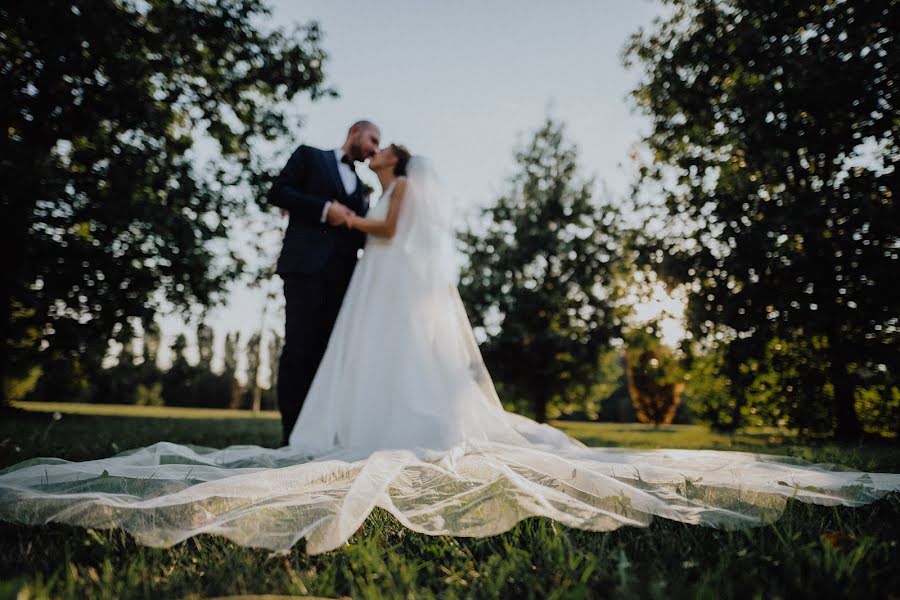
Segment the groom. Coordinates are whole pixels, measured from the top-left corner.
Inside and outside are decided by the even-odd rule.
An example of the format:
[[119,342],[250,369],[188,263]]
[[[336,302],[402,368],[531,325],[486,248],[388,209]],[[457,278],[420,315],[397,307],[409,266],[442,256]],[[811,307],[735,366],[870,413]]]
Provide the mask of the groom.
[[378,150],[380,139],[379,127],[369,121],[359,121],[351,126],[343,146],[333,150],[324,150],[302,145],[295,151],[282,171],[275,179],[268,194],[269,203],[289,211],[289,221],[276,271],[283,279],[286,308],[285,341],[279,364],[277,387],[279,409],[282,417],[282,447],[286,445],[322,357],[357,260],[357,253],[365,243],[365,234],[346,227],[347,219],[355,214],[364,216],[368,209],[367,189],[356,174],[354,163],[368,159]]

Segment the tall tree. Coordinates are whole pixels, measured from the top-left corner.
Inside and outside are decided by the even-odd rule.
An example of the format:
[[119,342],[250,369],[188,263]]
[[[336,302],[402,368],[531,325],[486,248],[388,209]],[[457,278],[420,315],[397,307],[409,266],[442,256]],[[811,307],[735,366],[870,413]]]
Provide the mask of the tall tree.
[[199,360],[198,366],[205,371],[211,371],[211,365],[214,352],[214,330],[204,321],[200,321],[197,326],[197,340]]
[[141,371],[137,366],[139,361],[138,346],[139,340],[131,327],[123,327],[114,335],[119,344],[118,350],[114,356],[114,364],[104,369],[99,373],[92,374],[91,382],[93,386],[92,400],[101,403],[117,403],[130,404],[136,401],[137,389],[141,382]]
[[270,334],[268,349],[269,375],[269,390],[275,389],[278,372],[278,366],[280,362],[280,357],[284,344],[284,338],[275,331],[271,329]]
[[143,359],[142,366],[146,369],[153,371],[158,371],[158,362],[159,350],[161,342],[161,334],[159,325],[154,319],[143,326],[142,349],[142,353]]
[[[0,138],[0,253],[6,260],[0,282],[0,380],[7,378],[10,367],[96,356],[92,346],[104,349],[114,327],[132,317],[150,320],[160,298],[179,308],[215,301],[241,265],[237,260],[224,269],[214,266],[211,241],[223,239],[253,197],[259,198],[268,175],[254,148],[288,132],[284,104],[303,91],[314,97],[332,92],[323,86],[323,53],[316,24],[304,25],[291,34],[261,26],[270,12],[262,0],[50,0],[4,3],[0,10],[0,115],[5,135]],[[200,136],[213,141],[219,161],[201,174],[189,158]],[[10,348],[29,357],[10,357]]]
[[[712,338],[728,346],[723,362],[734,391],[746,399],[775,340],[787,340],[792,348],[804,347],[790,358],[798,377],[782,380],[780,396],[785,403],[803,393],[805,403],[831,396],[829,427],[838,438],[853,438],[861,432],[854,393],[871,373],[888,373],[895,382],[900,360],[897,346],[900,293],[892,281],[899,271],[900,221],[895,202],[898,168],[900,57],[895,26],[900,18],[900,3],[893,0],[821,1],[797,0],[669,0],[672,16],[635,36],[626,51],[627,63],[639,63],[647,74],[633,95],[654,124],[645,141],[651,151],[636,197],[665,227],[650,228],[642,243],[642,258],[673,285],[686,284],[688,292],[688,327],[696,338]],[[796,380],[806,382],[801,389],[792,389]]]
[[279,364],[279,358],[283,348],[284,342],[283,338],[277,331],[269,330],[269,340],[267,348],[268,370],[269,375],[268,382],[268,386],[261,394],[261,400],[262,408],[269,410],[277,408],[277,388],[276,384],[277,380]]
[[625,367],[628,389],[638,421],[658,425],[672,423],[681,401],[681,396],[685,387],[683,370],[673,352],[662,343],[656,323],[636,328],[626,334]]
[[246,349],[247,361],[247,391],[250,397],[250,401],[251,409],[254,414],[259,412],[260,408],[261,394],[261,390],[258,380],[262,357],[261,352],[262,346],[261,342],[262,338],[261,331],[257,331],[252,334],[247,343]]
[[237,379],[238,354],[240,341],[240,331],[226,334],[224,342],[223,365],[223,377],[227,381],[228,389],[227,407],[232,408],[239,408],[240,404],[240,385]]
[[600,352],[620,330],[622,311],[616,304],[618,258],[625,255],[620,245],[619,215],[615,207],[593,201],[590,181],[578,180],[576,148],[565,141],[562,125],[548,118],[527,146],[516,153],[518,172],[511,180],[509,191],[484,211],[485,231],[469,230],[462,237],[469,260],[461,278],[460,292],[476,326],[487,336],[481,347],[486,362],[508,396],[525,400],[538,420],[545,421],[549,402],[576,394],[586,394],[593,383]]
[[170,350],[172,357],[172,363],[170,367],[162,376],[162,393],[164,400],[167,405],[185,406],[194,405],[193,389],[193,383],[196,373],[195,367],[190,364],[186,354],[188,343],[186,336],[181,332],[173,340]]
[[139,383],[135,392],[134,403],[148,405],[161,405],[165,402],[162,393],[162,383],[163,373],[158,364],[159,351],[161,343],[161,334],[159,325],[154,319],[143,325],[142,344],[142,361],[139,367]]

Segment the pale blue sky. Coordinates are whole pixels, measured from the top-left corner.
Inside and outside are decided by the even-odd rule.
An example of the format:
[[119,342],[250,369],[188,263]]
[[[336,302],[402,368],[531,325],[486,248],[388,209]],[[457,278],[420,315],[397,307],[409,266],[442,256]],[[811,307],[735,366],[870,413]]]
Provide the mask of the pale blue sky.
[[[577,144],[583,175],[596,177],[616,199],[625,196],[635,176],[629,153],[648,126],[645,118],[635,113],[627,96],[641,75],[622,66],[621,51],[629,36],[664,10],[656,0],[479,1],[389,0],[362,3],[345,0],[275,0],[273,18],[279,26],[316,19],[323,30],[323,46],[330,55],[325,67],[328,82],[340,92],[340,98],[311,102],[305,97],[295,107],[305,118],[300,139],[283,141],[288,150],[301,143],[327,148],[342,144],[348,125],[358,118],[370,118],[381,126],[383,141],[405,143],[413,152],[431,156],[461,212],[470,215],[505,189],[505,181],[513,169],[513,149],[541,124],[547,114],[566,122],[569,140]],[[216,329],[218,347],[226,330],[250,331],[259,327],[263,293],[237,285],[228,306],[213,311],[210,322]],[[170,335],[179,327],[175,318],[164,319],[164,333]],[[267,317],[267,328],[282,328],[281,317],[276,313]],[[269,243],[275,255],[280,234],[275,230]],[[363,168],[360,173],[372,184],[377,182]],[[280,282],[276,276],[270,284],[280,293]]]
[[629,147],[638,139],[644,120],[633,114],[626,96],[640,74],[624,70],[619,53],[628,36],[660,12],[659,3],[647,0],[483,1],[460,0],[453,2],[396,0],[362,3],[341,1],[279,0],[273,3],[276,21],[284,23],[318,19],[324,32],[323,44],[331,56],[325,68],[330,82],[338,88],[342,98],[300,106],[307,119],[302,141],[320,146],[340,145],[348,123],[365,115],[379,123],[385,141],[400,141],[416,152],[431,155],[464,204],[482,203],[502,189],[517,138],[537,127],[548,113],[567,122],[571,139],[579,145],[584,172],[596,174],[618,192],[624,192],[632,174],[619,166],[627,158]]

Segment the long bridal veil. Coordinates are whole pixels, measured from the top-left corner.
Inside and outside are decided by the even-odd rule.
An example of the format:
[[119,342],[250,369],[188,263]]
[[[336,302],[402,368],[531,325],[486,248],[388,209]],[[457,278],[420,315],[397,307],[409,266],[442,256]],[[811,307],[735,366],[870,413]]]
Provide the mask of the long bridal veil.
[[419,276],[427,279],[422,285],[428,287],[456,286],[459,266],[455,244],[456,237],[452,224],[452,203],[443,190],[432,162],[425,157],[413,156],[409,161],[407,179],[407,193],[410,201],[404,204],[398,220],[396,240],[401,249],[413,263]]
[[[780,516],[789,498],[817,504],[859,506],[900,488],[900,474],[856,472],[833,464],[811,464],[795,458],[755,453],[705,450],[590,448],[551,427],[503,410],[481,357],[456,287],[456,261],[445,199],[429,161],[413,158],[396,237],[391,243],[371,239],[355,273],[322,363],[289,447],[234,446],[217,449],[163,442],[96,460],[72,463],[61,458],[35,458],[0,471],[0,518],[27,524],[58,522],[96,528],[124,527],[142,544],[166,547],[201,533],[220,534],[242,545],[285,551],[304,538],[308,553],[326,552],[345,543],[377,505],[411,529],[431,535],[484,536],[504,532],[526,517],[543,516],[582,530],[607,531],[624,525],[645,526],[656,516],[691,524],[730,529],[767,524]],[[322,443],[304,446],[318,435]]]

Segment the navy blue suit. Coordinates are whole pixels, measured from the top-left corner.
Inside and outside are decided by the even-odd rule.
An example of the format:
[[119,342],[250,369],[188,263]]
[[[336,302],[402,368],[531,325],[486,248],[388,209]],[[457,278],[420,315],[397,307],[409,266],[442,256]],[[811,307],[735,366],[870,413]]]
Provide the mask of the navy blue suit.
[[357,176],[356,191],[348,196],[342,182],[334,152],[303,145],[295,151],[282,171],[275,179],[268,194],[269,203],[289,211],[289,221],[276,271],[283,279],[286,304],[285,343],[280,359],[277,386],[279,408],[282,418],[283,435],[282,444],[286,444],[323,355],[356,262],[358,252],[365,244],[365,233],[320,222],[325,202],[337,200],[361,216],[368,211],[367,189]]

